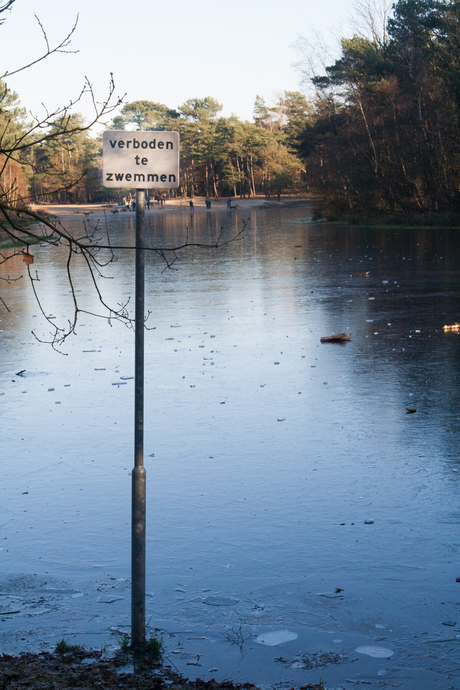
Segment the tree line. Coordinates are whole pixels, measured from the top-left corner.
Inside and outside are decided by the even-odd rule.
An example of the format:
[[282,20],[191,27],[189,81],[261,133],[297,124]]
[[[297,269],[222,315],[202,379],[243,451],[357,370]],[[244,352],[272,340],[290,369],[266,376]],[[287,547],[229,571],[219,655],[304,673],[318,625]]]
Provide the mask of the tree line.
[[[219,117],[221,105],[211,97],[190,99],[177,109],[147,100],[125,103],[110,125],[111,129],[178,131],[180,135],[181,178],[179,190],[171,193],[192,197],[197,195],[213,197],[230,196],[249,197],[262,194],[269,197],[288,191],[293,192],[304,189],[304,166],[296,150],[293,134],[306,117],[309,108],[305,96],[296,92],[286,92],[273,109],[268,107],[260,97],[256,98],[256,118],[254,123],[244,122],[235,116]],[[7,129],[15,139],[22,136],[30,142],[21,154],[10,158],[2,173],[3,180],[15,179],[14,188],[6,181],[14,197],[56,203],[84,203],[115,199],[125,194],[123,190],[107,189],[102,186],[102,137],[93,138],[79,114],[66,114],[66,132],[60,117],[49,125],[49,139],[36,143],[17,95],[0,82],[0,98],[3,91],[0,115],[0,127]]]
[[[279,196],[283,193],[312,191],[321,197],[326,214],[375,213],[456,212],[460,201],[460,29],[460,0],[398,0],[379,33],[372,11],[388,0],[357,0],[366,10],[370,31],[342,39],[340,57],[320,74],[310,74],[314,92],[309,98],[299,92],[285,92],[272,107],[256,96],[253,123],[219,115],[223,107],[212,97],[190,99],[176,108],[146,99],[122,104],[110,123],[112,129],[178,130],[181,142],[181,178],[178,193],[183,196]],[[0,192],[11,204],[33,200],[60,203],[93,202],[118,198],[123,192],[102,187],[101,137],[95,139],[81,117],[67,109],[39,125],[29,122],[16,94],[7,88],[5,74],[0,84]]]

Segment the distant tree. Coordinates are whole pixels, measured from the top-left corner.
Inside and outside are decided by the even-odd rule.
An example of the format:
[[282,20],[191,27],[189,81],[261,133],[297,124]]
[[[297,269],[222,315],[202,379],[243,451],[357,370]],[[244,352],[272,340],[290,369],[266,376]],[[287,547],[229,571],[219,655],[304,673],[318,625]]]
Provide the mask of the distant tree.
[[293,190],[299,187],[301,178],[302,165],[297,157],[290,153],[286,146],[280,142],[272,139],[263,147],[264,165],[263,171],[267,198],[276,193],[279,202],[282,193],[288,190]]
[[112,124],[112,129],[124,129],[128,126],[135,125],[138,130],[155,130],[164,131],[170,129],[173,121],[180,117],[180,113],[162,104],[146,100],[139,100],[124,104],[119,115],[114,118]]
[[253,112],[254,114],[254,121],[256,125],[268,129],[270,128],[270,114],[269,109],[264,99],[260,96],[256,95]]
[[213,120],[222,109],[222,105],[218,101],[211,97],[207,97],[203,98],[193,98],[186,101],[183,105],[179,107],[179,111],[182,116],[189,120],[203,122]]
[[313,110],[311,101],[303,94],[299,92],[286,91],[279,99],[276,106],[280,124],[280,129],[284,136],[283,140],[293,153],[298,153],[298,138],[312,116]]
[[201,185],[203,191],[208,197],[210,184],[209,173],[214,172],[213,159],[213,143],[216,127],[217,116],[223,106],[210,96],[203,98],[193,98],[188,100],[178,108],[181,117],[177,124],[177,130],[180,134],[181,139],[182,181],[182,187],[185,194],[194,197],[197,189],[197,185]]
[[26,110],[20,107],[17,94],[9,90],[4,82],[0,79],[0,199],[7,194],[13,203],[18,204],[28,194],[27,177],[28,156],[26,149],[19,152],[17,156],[8,156],[2,149],[13,146],[15,141],[27,133],[26,122]]
[[[31,177],[31,190],[35,200],[59,203],[76,203],[90,201],[91,191],[88,185],[88,173],[96,166],[96,155],[98,151],[98,144],[85,128],[82,117],[76,113],[68,116],[69,124],[73,131],[56,137],[52,137],[38,146],[33,147],[33,173]],[[50,134],[60,130],[62,121],[58,120],[50,125]]]

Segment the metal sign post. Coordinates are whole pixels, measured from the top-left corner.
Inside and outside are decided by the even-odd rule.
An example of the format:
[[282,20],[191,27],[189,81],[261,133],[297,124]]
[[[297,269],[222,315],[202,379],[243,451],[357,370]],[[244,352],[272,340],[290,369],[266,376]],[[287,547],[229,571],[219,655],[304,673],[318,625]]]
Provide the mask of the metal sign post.
[[109,130],[103,133],[103,186],[111,188],[136,188],[135,307],[135,366],[134,439],[134,467],[132,473],[132,533],[131,584],[131,643],[133,650],[145,646],[145,593],[146,571],[146,471],[143,464],[144,426],[144,327],[145,323],[144,292],[145,254],[144,235],[145,213],[145,189],[170,189],[179,187],[179,136],[178,132]]
[[145,644],[145,595],[146,511],[146,471],[143,465],[144,449],[144,346],[145,258],[144,249],[145,194],[144,190],[136,190],[136,234],[135,279],[135,399],[134,406],[135,410],[134,433],[134,467],[132,473],[132,552],[131,575],[132,586],[131,595],[131,643],[133,648],[139,648]]

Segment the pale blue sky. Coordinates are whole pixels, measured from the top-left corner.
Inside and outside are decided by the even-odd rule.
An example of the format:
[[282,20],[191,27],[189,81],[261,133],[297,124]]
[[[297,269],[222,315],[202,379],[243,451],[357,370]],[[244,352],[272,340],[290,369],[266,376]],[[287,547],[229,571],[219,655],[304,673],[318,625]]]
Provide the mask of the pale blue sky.
[[[117,95],[127,94],[127,100],[147,99],[176,107],[191,97],[213,96],[224,106],[222,115],[234,114],[251,121],[255,96],[259,93],[270,105],[283,90],[300,90],[300,75],[292,66],[301,58],[293,45],[299,37],[318,30],[330,44],[336,43],[337,36],[351,33],[348,23],[354,0],[235,0],[226,3],[210,0],[151,2],[143,0],[17,0],[0,31],[2,69],[12,70],[37,56],[43,48],[44,42],[33,12],[38,15],[47,32],[51,44],[58,42],[71,28],[78,13],[79,23],[71,46],[78,54],[52,56],[43,63],[7,80],[8,85],[19,94],[22,104],[35,112],[40,110],[42,101],[50,109],[66,102],[77,94],[86,76],[91,80],[99,98],[104,96],[110,72],[114,74]],[[86,116],[89,112],[89,103],[78,108]]]

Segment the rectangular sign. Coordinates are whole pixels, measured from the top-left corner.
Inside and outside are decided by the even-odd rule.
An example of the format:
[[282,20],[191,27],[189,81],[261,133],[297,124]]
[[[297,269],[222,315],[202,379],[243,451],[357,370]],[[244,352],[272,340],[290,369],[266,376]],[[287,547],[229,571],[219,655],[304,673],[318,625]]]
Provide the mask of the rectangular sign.
[[177,188],[179,184],[179,132],[107,130],[103,134],[103,183],[104,187],[145,189],[150,188]]

